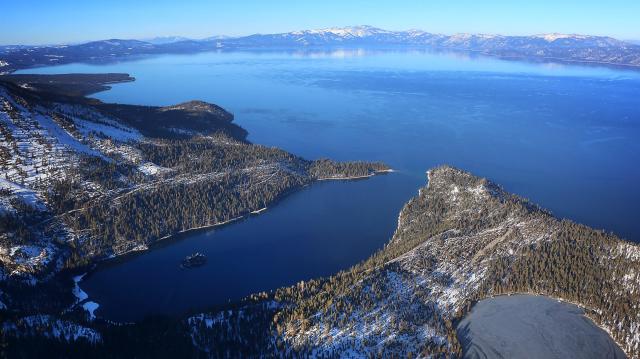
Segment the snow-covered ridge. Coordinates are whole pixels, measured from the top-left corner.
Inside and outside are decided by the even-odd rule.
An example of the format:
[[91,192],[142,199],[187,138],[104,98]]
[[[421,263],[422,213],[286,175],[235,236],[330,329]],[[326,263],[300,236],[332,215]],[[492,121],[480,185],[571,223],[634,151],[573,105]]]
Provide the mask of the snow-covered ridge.
[[540,38],[541,38],[549,42],[551,42],[555,41],[559,39],[585,39],[589,38],[589,36],[574,34],[549,33],[547,34],[543,34],[533,35],[533,37]]
[[366,25],[360,25],[362,26],[338,27],[328,28],[297,31],[290,33],[294,35],[317,34],[330,34],[342,37],[364,37],[371,36],[379,34],[388,34],[393,32],[385,30]]
[[[86,106],[54,103],[35,103],[18,96],[0,85],[0,215],[23,216],[36,216],[29,221],[41,224],[32,228],[34,235],[27,241],[12,232],[0,234],[0,260],[8,277],[18,279],[33,284],[39,275],[50,272],[62,265],[60,246],[53,238],[72,240],[77,238],[56,219],[50,217],[46,196],[52,182],[67,175],[72,168],[77,167],[82,156],[98,157],[110,162],[112,158],[129,158],[130,144],[141,140],[142,136],[138,131],[125,125]],[[95,184],[86,182],[86,194],[90,197],[100,192],[101,188]]]
[[[497,34],[469,33],[458,33],[450,35],[430,33],[426,31],[418,29],[395,31],[386,30],[367,25],[336,27],[302,30],[279,34],[265,35],[257,34],[251,36],[255,41],[255,37],[265,37],[266,41],[270,36],[290,37],[295,38],[300,43],[306,45],[312,44],[315,38],[325,41],[335,40],[341,42],[348,40],[351,42],[359,40],[368,40],[377,41],[381,44],[390,43],[410,45],[416,45],[420,44],[427,46],[445,47],[449,44],[458,47],[462,42],[469,46],[477,46],[486,45],[504,47],[513,50],[519,50],[520,46],[533,47],[541,46],[535,40],[542,39],[551,44],[558,40],[573,40],[576,44],[581,42],[590,46],[624,46],[624,42],[609,37],[574,34],[555,33],[513,36]],[[465,43],[472,40],[481,42],[478,44]],[[242,37],[233,39],[234,42],[243,41]]]
[[[293,35],[333,35],[345,38],[361,38],[384,34],[389,35],[416,37],[425,36],[435,36],[452,41],[468,40],[473,38],[486,40],[507,38],[510,37],[498,34],[468,33],[458,33],[450,35],[433,34],[423,30],[417,29],[413,29],[402,31],[394,31],[386,30],[366,25],[358,26],[336,27],[318,29],[300,30],[287,33]],[[548,42],[552,42],[561,39],[567,39],[584,40],[600,37],[587,35],[573,34],[550,33],[546,34],[538,34],[527,36],[516,36],[522,38],[541,38]]]
[[[483,248],[500,246],[518,228],[530,228],[537,225],[527,218],[506,218],[501,225],[471,234],[453,228],[426,239],[420,245],[392,260],[353,288],[351,292],[345,293],[345,300],[351,302],[368,292],[383,292],[377,295],[372,306],[354,310],[350,315],[347,326],[330,326],[320,318],[309,330],[293,334],[289,339],[293,345],[310,345],[317,348],[318,354],[325,354],[346,345],[356,338],[356,345],[351,347],[357,355],[364,356],[378,351],[380,346],[366,343],[384,343],[417,353],[426,344],[447,345],[447,333],[440,322],[434,321],[429,313],[437,310],[443,315],[451,315],[458,310],[470,293],[477,291],[487,271],[487,259],[482,252]],[[422,190],[417,198],[410,201],[400,214],[398,229],[390,245],[400,246],[422,227],[423,216],[432,216],[429,212],[419,210],[425,201],[433,201],[434,197],[445,198],[451,209],[444,221],[455,220],[461,215],[472,215],[479,212],[489,198],[501,199],[507,196],[496,187],[469,174],[447,167],[442,167],[429,172],[429,183],[427,188]],[[403,321],[408,322],[411,329],[399,335],[396,326]],[[537,242],[542,238],[531,234],[530,239],[519,244],[526,245]],[[452,248],[459,248],[458,255],[452,256],[446,254]],[[317,313],[316,318],[328,317],[331,313]],[[407,355],[406,350],[394,354]]]
[[[492,275],[496,270],[494,262],[511,263],[524,260],[531,249],[559,239],[557,232],[585,230],[578,225],[559,221],[544,210],[526,200],[508,193],[492,182],[444,165],[428,172],[429,182],[400,212],[397,231],[381,256],[390,256],[385,263],[352,275],[358,279],[340,283],[340,278],[353,278],[348,276],[334,278],[336,283],[328,293],[320,293],[331,299],[331,305],[317,305],[317,310],[300,322],[299,312],[287,324],[284,338],[292,346],[309,350],[319,356],[331,353],[348,353],[364,357],[368,355],[405,356],[409,353],[429,353],[428,348],[437,348],[435,352],[459,353],[460,346],[452,337],[455,333],[448,329],[447,321],[464,311],[470,299],[492,294]],[[625,263],[612,269],[611,283],[619,286],[615,295],[627,298],[639,292],[640,248],[633,243],[612,241],[613,245],[604,252],[611,252],[611,258],[601,258],[606,267],[612,262]],[[601,320],[593,318],[608,331],[627,353],[634,353],[640,342],[640,316],[634,316],[637,310],[626,314],[626,319],[621,320],[610,314]],[[301,306],[314,308],[314,297]],[[597,238],[597,230],[590,233]]]
[[466,40],[474,38],[483,39],[493,39],[502,37],[501,35],[489,34],[481,34],[461,33],[456,33],[458,34],[451,35],[449,38],[450,41],[457,41]]

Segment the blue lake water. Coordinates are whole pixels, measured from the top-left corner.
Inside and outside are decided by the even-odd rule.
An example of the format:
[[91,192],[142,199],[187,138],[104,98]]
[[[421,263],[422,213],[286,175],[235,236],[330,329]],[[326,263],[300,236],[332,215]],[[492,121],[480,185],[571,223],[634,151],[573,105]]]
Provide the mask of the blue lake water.
[[[81,285],[100,306],[99,314],[115,319],[132,320],[146,313],[174,313],[221,302],[344,269],[381,248],[394,232],[399,209],[425,182],[425,171],[436,164],[450,164],[489,178],[553,211],[556,215],[610,231],[630,240],[640,241],[640,211],[640,72],[604,68],[504,61],[482,57],[430,52],[345,50],[341,51],[211,53],[162,56],[106,65],[77,64],[23,71],[42,73],[90,72],[126,72],[137,78],[135,82],[114,85],[112,90],[93,95],[103,101],[164,106],[198,98],[221,105],[235,114],[236,122],[248,130],[250,141],[279,147],[308,158],[329,157],[340,160],[383,160],[399,172],[365,181],[320,183],[286,198],[263,214],[218,230],[186,234],[152,251],[103,266]],[[208,254],[208,264],[193,271],[180,271],[177,266],[182,258],[197,249]]]

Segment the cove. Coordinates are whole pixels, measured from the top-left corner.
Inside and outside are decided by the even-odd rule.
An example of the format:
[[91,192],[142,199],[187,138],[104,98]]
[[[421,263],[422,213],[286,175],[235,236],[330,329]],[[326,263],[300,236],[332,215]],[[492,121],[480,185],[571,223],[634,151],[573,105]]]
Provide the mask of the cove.
[[526,295],[513,295],[511,296],[500,296],[479,301],[459,324],[457,330],[463,349],[465,358],[579,358],[608,359],[626,358],[625,354],[605,331],[598,327],[590,320],[584,316],[584,311],[577,306],[542,296]]
[[[75,64],[27,70],[21,73],[126,72],[137,78],[134,82],[113,85],[113,89],[93,95],[102,101],[134,104],[167,105],[197,99],[215,103],[234,113],[236,123],[248,130],[251,142],[280,148],[309,159],[362,160],[383,161],[399,172],[363,181],[318,183],[286,198],[259,216],[212,231],[187,232],[148,252],[108,263],[80,283],[92,300],[101,303],[97,313],[111,319],[132,320],[150,313],[178,314],[186,310],[236,299],[255,291],[266,290],[345,269],[382,247],[391,238],[400,208],[425,184],[425,170],[440,164],[450,164],[502,184],[507,191],[526,197],[561,217],[613,232],[624,238],[640,242],[640,222],[636,219],[640,196],[640,107],[637,100],[640,90],[640,72],[545,63],[512,62],[479,56],[419,51],[328,50],[324,51],[271,51],[216,52],[188,55],[166,55],[104,65]],[[196,251],[207,251],[208,264],[189,272],[178,272],[179,260]]]
[[[362,180],[340,181],[321,181],[288,196],[274,206],[261,213],[220,227],[183,233],[160,243],[148,251],[113,260],[102,264],[79,284],[100,307],[95,314],[117,321],[134,321],[153,314],[177,315],[238,299],[249,294],[293,284],[299,281],[332,274],[364,259],[387,242],[395,229],[398,213],[404,202],[396,198],[398,188],[404,188],[407,200],[413,195],[415,178],[399,173],[393,173]],[[203,266],[190,269],[180,269],[179,265],[184,257],[197,251],[207,255],[207,263]]]

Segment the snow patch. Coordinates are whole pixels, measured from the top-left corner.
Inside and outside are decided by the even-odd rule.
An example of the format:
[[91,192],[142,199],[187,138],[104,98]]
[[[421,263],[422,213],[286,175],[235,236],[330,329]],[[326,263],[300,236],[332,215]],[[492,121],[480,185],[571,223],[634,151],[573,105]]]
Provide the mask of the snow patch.
[[74,122],[80,131],[84,136],[88,136],[91,134],[96,134],[102,137],[108,137],[122,142],[135,141],[141,140],[142,136],[137,130],[125,127],[113,121],[102,119],[100,123],[74,118]]
[[36,192],[26,187],[10,181],[0,178],[0,190],[10,191],[12,195],[16,196],[18,198],[27,205],[36,210],[45,211],[46,207]]
[[559,39],[569,39],[567,38],[576,39],[585,39],[588,37],[586,36],[571,34],[550,33],[548,34],[542,34],[536,35],[533,37],[541,38],[548,42],[553,42]]
[[50,135],[57,139],[59,143],[74,151],[94,156],[99,156],[99,153],[91,149],[87,146],[74,137],[69,133],[52,120],[49,116],[45,116],[37,113],[34,117],[35,117],[40,125],[42,127],[48,131]]
[[87,301],[89,302],[85,302],[82,306],[89,314],[89,319],[92,320],[96,318],[95,314],[95,310],[97,310],[99,306],[99,304],[95,302],[91,301]]
[[79,286],[79,283],[83,278],[86,274],[86,273],[73,277],[74,285],[74,287],[72,291],[73,295],[77,298],[78,303],[83,301],[87,299],[88,298],[88,294],[82,290]]
[[165,167],[159,166],[151,162],[144,162],[144,163],[138,166],[138,170],[146,175],[150,176],[155,175],[159,173],[170,171],[171,169]]

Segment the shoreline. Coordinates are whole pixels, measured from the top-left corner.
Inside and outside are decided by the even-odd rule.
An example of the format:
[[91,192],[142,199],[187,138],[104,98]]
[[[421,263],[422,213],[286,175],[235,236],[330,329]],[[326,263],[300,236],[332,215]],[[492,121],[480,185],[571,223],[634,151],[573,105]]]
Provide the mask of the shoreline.
[[[161,237],[149,244],[141,244],[121,253],[113,254],[100,259],[93,265],[83,273],[72,277],[74,284],[72,293],[78,300],[74,303],[70,309],[82,303],[90,302],[90,298],[89,294],[82,290],[78,284],[84,277],[89,276],[97,270],[99,265],[106,264],[120,260],[127,260],[127,256],[133,256],[154,249],[154,246],[159,246],[170,241],[173,237],[190,232],[195,231],[211,229],[234,223],[243,219],[247,219],[255,215],[259,215],[267,211],[269,207],[265,207],[251,211],[245,214],[220,222],[181,230],[172,234]],[[397,172],[391,168],[384,170],[376,171],[365,176],[344,177],[338,178],[316,179],[311,182],[310,185],[317,181],[332,180],[353,180],[369,178],[379,174]],[[129,322],[119,322],[104,318],[99,318],[117,324],[132,324]],[[81,301],[76,294],[76,288],[85,296]],[[304,185],[290,192],[298,192],[309,185]],[[272,204],[282,200],[282,197],[271,202]],[[91,301],[94,303],[99,306],[99,303]],[[94,310],[99,309],[95,306]],[[88,311],[88,309],[82,308]]]
[[268,209],[268,207],[266,207],[250,212],[250,214],[254,214],[255,215],[260,214]]
[[[163,241],[179,235],[193,231],[211,229],[217,227],[222,226],[244,219],[248,218],[252,215],[257,215],[263,213],[268,210],[268,206],[265,207],[252,211],[224,221],[185,229],[166,235],[155,240],[149,244],[141,244],[123,252],[118,253],[114,253],[106,257],[100,259],[96,262],[103,262],[115,259],[120,259],[129,255],[154,249],[153,246],[161,244]],[[373,172],[367,175],[361,176],[326,178],[316,179],[311,182],[311,186],[316,181],[345,180],[353,180],[370,178],[380,174],[391,173],[397,172],[393,169],[386,169]],[[296,192],[307,186],[301,186],[300,188],[295,189],[291,192]],[[280,198],[270,202],[275,203],[283,198]],[[90,274],[89,272],[84,274]]]
[[[208,224],[197,227],[190,228],[181,230],[172,234],[167,235],[157,239],[152,245],[156,243],[174,236],[192,231],[193,231],[221,226],[234,222],[246,217],[246,215],[242,215],[237,217],[232,218],[225,221],[219,222],[212,224]],[[147,248],[147,250],[149,249],[151,248]]]
[[99,309],[100,304],[91,300],[88,294],[81,288],[79,284],[89,272],[85,272],[78,275],[73,276],[72,279],[74,283],[74,287],[72,289],[72,295],[76,298],[76,302],[72,304],[69,308],[65,309],[63,313],[69,312],[75,309],[75,308],[80,307],[89,315],[89,321],[96,319],[95,311]]
[[630,358],[626,350],[613,336],[609,328],[601,325],[597,322],[589,315],[589,311],[594,311],[594,310],[580,303],[573,302],[573,301],[560,297],[540,293],[530,292],[511,292],[509,293],[503,293],[495,295],[490,295],[476,301],[467,313],[463,317],[458,320],[461,321],[470,313],[478,302],[489,299],[505,296],[523,295],[543,297],[563,303],[573,305],[582,310],[583,311],[582,316],[590,321],[595,326],[599,328],[605,332],[614,343]]

